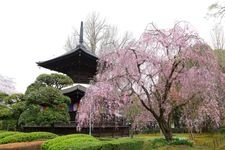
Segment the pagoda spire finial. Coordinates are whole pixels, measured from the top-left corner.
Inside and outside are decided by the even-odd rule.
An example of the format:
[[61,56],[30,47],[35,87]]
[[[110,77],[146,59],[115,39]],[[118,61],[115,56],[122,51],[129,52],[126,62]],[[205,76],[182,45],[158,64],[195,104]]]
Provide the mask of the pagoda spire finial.
[[79,44],[83,44],[83,21],[81,21],[80,31],[80,35]]

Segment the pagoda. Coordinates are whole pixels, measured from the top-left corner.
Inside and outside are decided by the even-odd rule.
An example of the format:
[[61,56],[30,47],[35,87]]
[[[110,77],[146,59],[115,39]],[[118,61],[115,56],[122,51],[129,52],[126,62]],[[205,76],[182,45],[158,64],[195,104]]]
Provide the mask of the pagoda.
[[63,94],[71,98],[71,102],[69,106],[70,121],[73,122],[75,121],[76,114],[79,108],[79,104],[82,97],[84,96],[86,89],[89,85],[88,85],[93,78],[96,73],[97,69],[97,64],[98,58],[92,51],[87,49],[83,44],[83,22],[81,22],[79,43],[75,48],[64,54],[55,58],[46,61],[38,62],[37,61],[38,66],[39,66],[55,71],[68,75],[76,84],[72,86],[62,89]]

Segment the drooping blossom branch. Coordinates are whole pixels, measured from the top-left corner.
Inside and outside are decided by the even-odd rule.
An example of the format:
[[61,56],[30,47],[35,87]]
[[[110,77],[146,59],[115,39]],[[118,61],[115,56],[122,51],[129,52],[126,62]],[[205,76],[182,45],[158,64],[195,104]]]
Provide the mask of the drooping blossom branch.
[[[220,95],[218,91],[218,87],[224,80],[216,60],[210,47],[201,40],[196,33],[191,30],[189,25],[180,23],[175,25],[173,29],[163,30],[159,29],[152,25],[144,32],[139,41],[135,42],[129,43],[124,47],[112,52],[103,54],[100,58],[100,67],[99,72],[96,77],[97,81],[90,93],[86,93],[89,95],[87,102],[91,103],[90,105],[100,102],[98,96],[106,100],[108,104],[115,104],[119,106],[126,104],[121,97],[122,93],[126,93],[127,97],[134,96],[138,97],[139,101],[143,107],[145,111],[149,112],[152,119],[149,120],[156,120],[166,139],[171,141],[172,137],[171,123],[173,119],[172,117],[176,108],[181,108],[184,122],[189,127],[193,127],[192,121],[196,123],[195,127],[199,126],[203,121],[205,117],[210,118],[217,126],[220,122],[220,109],[219,105]],[[196,114],[194,118],[187,115],[190,110]],[[193,105],[196,105],[195,101],[198,101],[198,106],[191,110]],[[114,93],[120,93],[112,95],[113,91],[104,91],[107,89],[113,89]],[[110,111],[115,111],[114,107],[109,107]],[[102,83],[104,88],[98,87]],[[125,98],[126,102],[130,100],[129,98]],[[196,119],[201,116],[202,119]],[[214,113],[209,113],[214,110]],[[223,91],[225,89],[219,89]]]

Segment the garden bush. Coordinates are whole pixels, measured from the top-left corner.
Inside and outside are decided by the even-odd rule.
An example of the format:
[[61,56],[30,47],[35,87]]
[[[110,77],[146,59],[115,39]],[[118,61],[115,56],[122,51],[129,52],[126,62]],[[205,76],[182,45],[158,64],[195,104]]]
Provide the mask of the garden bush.
[[101,150],[132,150],[130,149],[135,150],[139,150],[143,149],[143,147],[144,141],[139,139],[123,138],[118,138],[120,139],[115,139],[111,141],[105,142],[103,144]]
[[20,132],[5,131],[7,132],[4,132],[0,133],[0,139],[2,139],[8,136],[14,135]]
[[58,149],[62,150],[66,149],[75,150],[131,150],[129,149],[136,150],[141,150],[143,147],[143,141],[141,140],[126,138],[115,139],[109,140],[104,140],[102,141],[95,138],[89,135],[79,134],[72,134],[74,135],[69,135],[58,137],[54,139],[49,140],[43,143],[41,147],[42,149],[43,150],[58,150]]
[[17,128],[17,120],[13,119],[9,119],[7,120],[2,120],[2,124],[1,122],[2,126],[1,124],[1,129],[6,130],[11,130],[15,131]]
[[101,142],[98,140],[94,138],[81,137],[79,138],[71,138],[67,140],[62,141],[51,145],[52,146],[49,146],[48,150],[68,150],[66,149],[75,150],[95,150],[99,149],[100,146],[101,148]]
[[219,132],[223,134],[225,134],[225,126],[223,126],[219,128]]
[[194,144],[190,141],[186,139],[184,139],[174,138],[170,143],[169,141],[169,145],[187,145],[192,147],[193,145]]
[[44,142],[41,147],[42,147],[42,150],[47,150],[50,148],[48,147],[53,147],[59,145],[61,144],[59,143],[64,143],[66,141],[70,139],[73,139],[73,141],[77,141],[75,140],[78,139],[82,138],[82,140],[84,139],[92,141],[92,139],[96,139],[95,138],[89,135],[83,134],[72,134],[70,135],[60,136],[50,140]]
[[[145,143],[141,140],[127,138],[125,139],[120,138],[122,139],[116,139],[109,141],[85,141],[81,140],[78,142],[76,142],[65,148],[63,149],[78,150],[142,150],[143,148],[143,143]],[[57,150],[55,149],[49,149],[52,150]],[[61,146],[60,148],[62,148]]]
[[27,142],[31,141],[40,140],[51,139],[57,137],[57,135],[52,133],[46,132],[33,132],[29,133],[18,133],[7,136],[1,139],[0,140],[0,144],[14,143],[17,142]]
[[167,145],[184,145],[193,146],[193,143],[190,141],[186,139],[183,139],[175,138],[171,141],[166,141],[165,139],[161,138],[157,138],[156,140],[155,138],[152,142],[152,147],[155,148],[161,147]]
[[1,119],[0,122],[0,130],[3,130],[3,123]]

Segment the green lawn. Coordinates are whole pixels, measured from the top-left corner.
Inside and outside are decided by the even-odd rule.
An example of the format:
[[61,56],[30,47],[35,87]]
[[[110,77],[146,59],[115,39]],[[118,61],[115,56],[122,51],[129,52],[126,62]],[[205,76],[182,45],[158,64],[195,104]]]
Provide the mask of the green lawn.
[[[213,150],[214,148],[217,150],[225,150],[225,135],[219,134],[194,134],[194,140],[191,140],[194,144],[194,146],[192,147],[184,145],[173,145],[175,146],[169,145],[157,148],[155,149],[160,150],[199,150]],[[141,135],[136,135],[135,138],[140,138],[144,140],[145,142],[144,150],[151,150],[152,148],[151,141],[155,139],[156,138],[161,138],[163,137],[159,134],[139,134]],[[190,141],[190,135],[188,134],[174,134],[174,138],[182,138],[189,139]]]
[[[186,133],[180,134],[174,134],[174,138],[185,139],[190,140],[195,144],[192,147],[187,145],[167,145],[161,146],[159,143],[156,148],[152,148],[156,146],[152,142],[156,139],[163,138],[163,136],[158,133],[159,134],[143,134],[135,135],[134,137],[134,141],[136,140],[140,140],[144,141],[144,149],[142,150],[150,150],[154,149],[159,150],[225,150],[225,134],[212,133],[210,134],[194,134],[194,140],[190,139],[190,135]],[[126,141],[130,142],[131,139],[129,137],[121,138],[117,138],[117,139],[108,137],[110,138],[96,138],[102,142],[111,142],[114,144],[118,142],[122,142]],[[26,141],[27,135],[23,133],[19,132],[12,132],[4,131],[0,130],[0,135],[4,136],[5,139],[10,137],[10,134],[15,133],[22,139],[26,139],[21,141]],[[64,137],[75,136],[76,135],[67,135],[67,136]],[[16,138],[16,142],[18,142],[18,138]],[[59,136],[57,137],[60,138],[64,138],[60,136]],[[51,141],[57,140],[57,138],[53,140]],[[29,138],[28,142],[29,140],[30,142],[30,136]],[[72,143],[75,141],[71,141]],[[21,134],[20,136],[18,135]],[[12,138],[14,137],[13,135]],[[70,138],[65,138],[68,139]],[[132,150],[133,146],[131,149]]]

